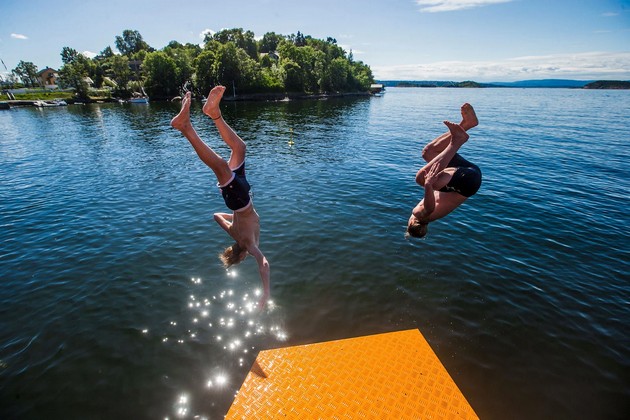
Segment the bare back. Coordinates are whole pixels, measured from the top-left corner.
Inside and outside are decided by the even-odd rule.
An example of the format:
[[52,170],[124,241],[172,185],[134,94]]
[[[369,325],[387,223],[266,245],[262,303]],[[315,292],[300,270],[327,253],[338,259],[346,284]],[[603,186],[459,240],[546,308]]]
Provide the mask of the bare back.
[[[422,223],[428,223],[444,217],[449,214],[465,201],[468,198],[458,193],[450,192],[446,192],[434,191],[435,207],[434,211],[427,216],[424,211],[424,198],[414,210],[413,213]],[[418,217],[419,213],[423,216]]]

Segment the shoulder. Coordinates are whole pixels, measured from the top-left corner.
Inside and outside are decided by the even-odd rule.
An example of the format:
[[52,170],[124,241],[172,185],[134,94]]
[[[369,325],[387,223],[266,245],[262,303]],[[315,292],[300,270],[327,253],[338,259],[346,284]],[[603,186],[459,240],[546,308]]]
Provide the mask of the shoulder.
[[412,213],[419,222],[424,223],[428,223],[429,221],[429,215],[426,210],[422,202],[421,202],[413,209]]

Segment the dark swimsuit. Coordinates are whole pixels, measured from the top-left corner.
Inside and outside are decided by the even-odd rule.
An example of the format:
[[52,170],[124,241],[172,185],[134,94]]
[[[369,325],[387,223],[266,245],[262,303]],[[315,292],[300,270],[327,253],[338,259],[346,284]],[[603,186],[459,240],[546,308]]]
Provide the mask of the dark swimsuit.
[[469,197],[475,194],[481,186],[482,176],[480,169],[477,165],[471,163],[456,153],[447,166],[457,168],[448,184],[438,191],[445,192],[456,192],[466,197]]
[[248,206],[251,200],[249,193],[251,188],[245,176],[245,161],[238,168],[233,170],[233,177],[226,185],[222,186],[218,184],[225,202],[228,208],[234,211],[240,210]]

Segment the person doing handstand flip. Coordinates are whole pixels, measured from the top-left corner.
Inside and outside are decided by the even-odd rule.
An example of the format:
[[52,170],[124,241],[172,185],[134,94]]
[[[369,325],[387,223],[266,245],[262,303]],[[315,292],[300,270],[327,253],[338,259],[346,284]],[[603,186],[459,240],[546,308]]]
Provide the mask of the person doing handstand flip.
[[429,223],[447,215],[460,205],[469,197],[475,194],[481,185],[482,177],[479,167],[465,159],[457,153],[460,147],[468,140],[469,136],[466,131],[478,125],[478,120],[473,107],[466,102],[461,108],[462,121],[458,124],[447,121],[443,121],[449,130],[435,139],[423,148],[422,155],[427,164],[416,173],[416,182],[424,188],[424,197],[413,209],[408,222],[407,232],[409,236],[420,238],[426,235]]
[[268,261],[259,248],[259,240],[260,228],[259,216],[255,210],[249,193],[250,187],[245,175],[245,162],[246,146],[244,142],[224,120],[220,111],[219,105],[225,90],[224,86],[216,86],[210,91],[206,103],[203,107],[203,112],[213,120],[222,138],[231,150],[230,158],[227,162],[206,144],[198,135],[191,123],[190,116],[191,95],[188,91],[183,98],[181,112],[171,120],[171,126],[179,130],[190,142],[200,159],[214,171],[226,205],[234,213],[214,213],[214,220],[235,240],[234,244],[226,248],[220,257],[226,268],[239,263],[245,259],[248,253],[256,259],[263,286],[263,294],[259,302],[259,308],[264,308],[270,295],[270,267]]

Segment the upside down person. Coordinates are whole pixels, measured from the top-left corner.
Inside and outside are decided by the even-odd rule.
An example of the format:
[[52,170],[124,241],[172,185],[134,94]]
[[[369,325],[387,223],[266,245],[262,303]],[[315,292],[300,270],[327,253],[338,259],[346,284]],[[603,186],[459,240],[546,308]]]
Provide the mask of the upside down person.
[[263,287],[263,294],[259,302],[259,309],[264,308],[270,296],[270,267],[268,261],[259,248],[260,224],[259,216],[255,210],[249,193],[250,187],[245,175],[245,162],[246,146],[243,141],[223,119],[219,105],[226,87],[217,86],[210,91],[206,103],[203,107],[203,112],[213,120],[221,137],[231,150],[230,158],[227,162],[205,143],[198,135],[191,123],[190,116],[191,94],[187,92],[182,101],[182,107],[180,113],[171,120],[171,126],[179,130],[189,141],[199,157],[215,174],[226,205],[233,213],[214,213],[214,220],[235,240],[234,244],[226,248],[220,257],[225,267],[227,268],[244,260],[248,254],[254,257],[257,263]]
[[470,138],[466,131],[478,125],[478,120],[473,107],[466,102],[461,108],[462,121],[457,124],[448,121],[444,121],[448,131],[427,144],[422,151],[422,155],[427,164],[416,173],[416,182],[424,188],[424,197],[413,209],[408,221],[407,236],[422,238],[427,234],[429,223],[447,215],[478,191],[482,180],[481,172],[478,166],[468,161],[458,154],[458,150]]

